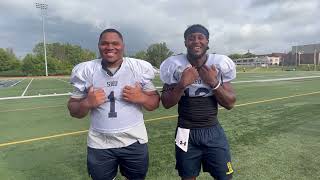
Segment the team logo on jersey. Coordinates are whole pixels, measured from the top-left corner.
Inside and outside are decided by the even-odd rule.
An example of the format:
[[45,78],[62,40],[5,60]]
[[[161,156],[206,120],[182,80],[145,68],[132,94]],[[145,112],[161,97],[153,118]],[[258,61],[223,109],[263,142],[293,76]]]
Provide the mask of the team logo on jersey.
[[194,81],[193,84],[202,84],[202,80],[200,79],[198,79]]
[[108,82],[107,83],[107,87],[117,86],[118,81],[110,81]]

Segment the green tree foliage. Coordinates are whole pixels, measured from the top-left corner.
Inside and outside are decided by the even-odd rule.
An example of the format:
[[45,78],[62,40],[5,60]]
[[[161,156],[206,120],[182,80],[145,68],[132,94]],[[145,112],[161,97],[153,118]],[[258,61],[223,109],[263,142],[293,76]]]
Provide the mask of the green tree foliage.
[[40,56],[33,55],[31,54],[27,54],[24,58],[23,60],[22,71],[28,75],[32,76],[41,75],[45,75],[45,64],[42,57]]
[[[57,43],[53,43],[49,44],[46,44],[47,59],[48,67],[48,73],[52,75],[61,74],[69,74],[75,65],[85,61],[86,61],[97,58],[95,52],[93,52],[87,49],[82,49],[81,46],[69,44],[69,43],[65,44]],[[33,52],[35,57],[32,58],[40,58],[44,63],[44,51],[43,44],[39,43],[34,47]]]
[[142,50],[142,51],[137,52],[134,56],[131,56],[134,58],[146,60],[148,59],[146,52]]
[[173,54],[173,52],[168,48],[167,47],[165,42],[161,43],[159,43],[153,44],[149,46],[146,52],[147,59],[153,66],[158,67],[160,66],[161,62]]
[[8,51],[1,48],[0,49],[0,70],[1,72],[6,71],[15,70],[19,70],[21,67],[21,62],[17,59],[15,55],[12,51]]
[[228,57],[232,59],[237,59],[242,58],[242,55],[240,54],[236,53],[234,54],[230,54]]
[[248,58],[252,57],[256,57],[256,55],[249,52],[248,52],[244,54],[233,53],[235,54],[230,54],[228,57],[232,59]]
[[244,58],[256,57],[256,55],[249,52],[248,52],[244,54],[243,57]]

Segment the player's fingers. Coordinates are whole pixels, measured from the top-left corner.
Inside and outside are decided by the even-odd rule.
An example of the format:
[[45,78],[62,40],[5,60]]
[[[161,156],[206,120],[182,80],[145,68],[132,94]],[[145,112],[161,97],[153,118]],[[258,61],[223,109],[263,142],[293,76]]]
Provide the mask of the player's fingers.
[[204,70],[201,66],[201,68],[199,68],[197,72],[201,73],[205,71]]
[[94,91],[95,94],[99,94],[103,93],[104,95],[104,90],[102,89],[98,89]]
[[138,82],[136,82],[135,85],[135,87],[142,88],[141,84]]
[[211,65],[211,69],[215,71],[216,71],[216,67],[213,63],[213,65]]
[[187,72],[193,69],[193,67],[191,66],[189,67],[188,67],[183,71],[186,72]]
[[94,86],[90,86],[88,90],[88,93],[93,93],[94,92],[93,87]]
[[204,64],[205,65],[201,66],[201,69],[208,71],[209,69],[209,67],[208,66]]
[[199,76],[199,72],[197,71],[195,71],[194,74],[195,76]]
[[123,89],[123,93],[130,94],[131,93],[131,89],[125,88]]
[[131,86],[126,85],[124,88],[124,89],[129,90],[133,89],[132,88]]

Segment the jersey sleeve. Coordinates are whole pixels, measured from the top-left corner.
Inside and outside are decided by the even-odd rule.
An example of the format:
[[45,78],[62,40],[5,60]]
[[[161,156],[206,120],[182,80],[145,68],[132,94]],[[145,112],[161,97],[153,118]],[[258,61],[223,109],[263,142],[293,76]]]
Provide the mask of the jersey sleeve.
[[154,87],[152,80],[155,78],[155,71],[156,71],[149,62],[145,61],[140,61],[142,62],[141,64],[143,68],[142,69],[142,73],[141,84],[143,88],[143,90],[148,91],[156,91],[155,85]]
[[143,60],[131,58],[128,58],[128,62],[129,66],[132,71],[134,76],[135,76],[137,81],[139,82],[142,87],[143,90],[146,91],[156,91],[156,89],[152,81],[155,77],[155,73],[156,71],[149,62]]
[[160,79],[161,79],[163,83],[168,84],[173,84],[178,83],[181,77],[183,70],[179,68],[176,64],[172,62],[172,59],[166,59],[160,66]]
[[222,72],[222,76],[223,82],[229,82],[235,79],[236,77],[236,68],[235,64],[229,57],[225,56],[224,55],[224,59],[221,64],[220,68]]
[[92,81],[90,77],[90,69],[89,64],[88,62],[84,62],[77,65],[73,68],[70,80],[70,83],[73,85],[74,89],[72,94],[71,97],[76,98],[82,98],[86,96],[87,92],[86,92],[88,88],[92,85]]

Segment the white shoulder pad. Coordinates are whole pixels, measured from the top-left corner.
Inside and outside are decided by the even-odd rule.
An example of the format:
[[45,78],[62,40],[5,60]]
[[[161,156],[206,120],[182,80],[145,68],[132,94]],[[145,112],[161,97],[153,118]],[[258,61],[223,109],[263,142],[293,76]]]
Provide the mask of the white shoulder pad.
[[[175,56],[173,56],[166,59],[166,60],[161,63],[160,68],[160,79],[166,84],[172,84],[177,83],[180,79],[180,77],[175,77],[178,76],[180,76],[184,69],[180,69],[182,68],[176,62]],[[176,76],[175,75],[176,73]]]
[[144,60],[137,59],[133,58],[126,58],[128,64],[130,68],[133,72],[137,79],[141,84],[142,86],[151,82],[155,77],[155,71],[156,71],[150,63]]
[[236,68],[235,64],[228,56],[222,55],[216,55],[218,60],[219,64],[220,67],[218,67],[222,72],[223,83],[224,82],[229,82],[236,78]]
[[87,61],[87,62],[83,62],[77,65],[73,68],[70,80],[70,83],[77,89],[82,92],[83,92],[92,85],[92,73],[94,70],[95,61]]

